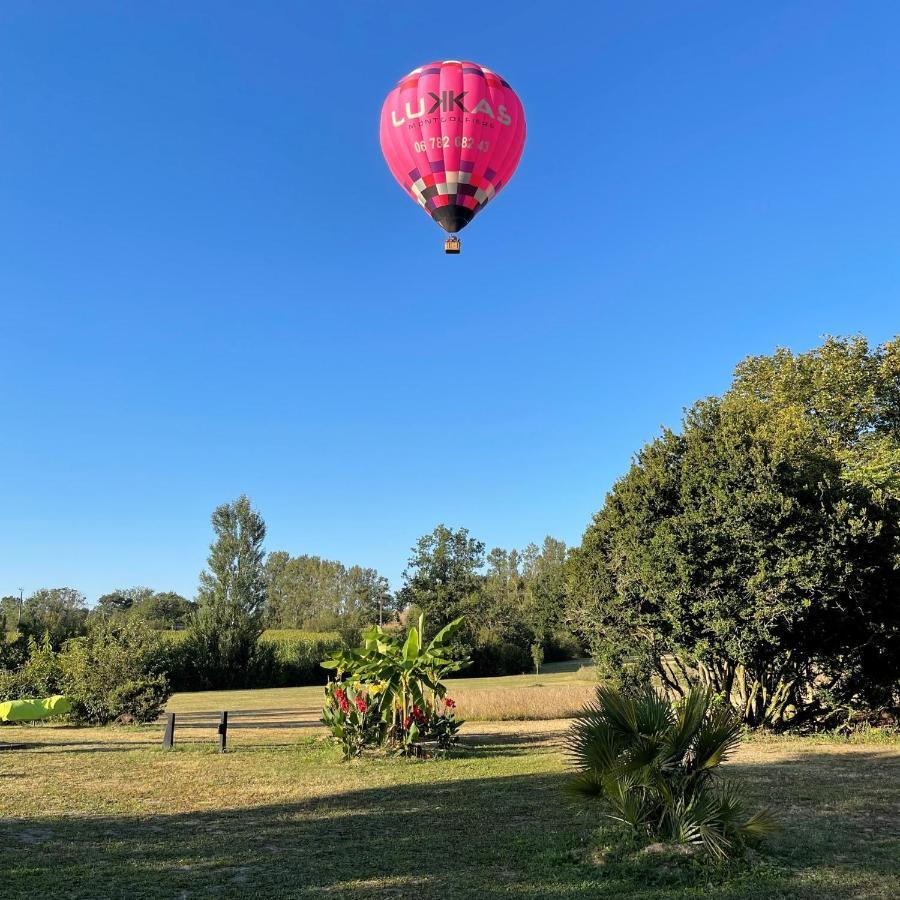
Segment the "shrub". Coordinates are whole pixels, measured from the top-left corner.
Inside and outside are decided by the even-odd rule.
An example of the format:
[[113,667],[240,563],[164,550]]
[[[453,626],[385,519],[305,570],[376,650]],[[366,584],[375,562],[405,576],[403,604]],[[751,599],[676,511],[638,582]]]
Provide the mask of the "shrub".
[[[257,643],[242,676],[249,687],[280,687],[322,684],[328,679],[320,665],[330,654],[343,646],[338,632],[315,633],[296,629],[273,629],[265,631]],[[203,655],[197,656],[195,643],[190,631],[163,632],[167,660],[165,668],[174,690],[178,691],[202,689],[208,685],[209,669],[205,679],[201,670]]]
[[28,640],[22,635],[17,633],[8,633],[4,635],[0,633],[0,670],[17,670],[24,664],[29,654]]
[[709,689],[693,688],[677,709],[651,687],[631,696],[623,695],[611,687],[597,688],[597,701],[580,714],[570,732],[566,749],[579,772],[568,784],[569,791],[578,797],[603,798],[609,807],[608,817],[624,825],[640,838],[699,845],[710,855],[721,858],[774,830],[775,822],[767,809],[747,816],[738,785],[720,778],[716,768],[738,747],[741,735],[741,723],[724,703],[716,703]]
[[368,694],[362,691],[356,691],[350,686],[331,682],[326,689],[326,700],[323,710],[322,721],[342,747],[345,760],[360,755],[365,748],[381,744],[386,724],[381,720],[379,704],[372,701]]
[[53,649],[49,635],[45,634],[40,644],[31,636],[26,644],[26,655],[23,662],[18,654],[16,660],[21,662],[18,668],[0,671],[0,699],[6,700],[36,697],[47,697],[59,693],[62,679],[62,672],[57,654]]
[[550,633],[545,640],[545,662],[558,662],[582,658],[587,655],[586,649],[576,636],[570,632],[562,629],[558,629]]
[[468,674],[475,677],[510,675],[527,673],[531,668],[532,664],[529,641],[525,638],[516,642],[496,636],[486,629],[481,629],[476,635],[475,643],[471,649],[472,667]]
[[358,754],[367,746],[380,746],[409,755],[425,755],[425,744],[431,743],[444,752],[457,741],[460,723],[455,716],[455,702],[447,696],[441,677],[463,667],[469,660],[451,658],[451,648],[463,619],[457,619],[441,629],[427,645],[423,643],[424,619],[420,616],[417,626],[410,629],[404,640],[376,625],[366,630],[364,646],[352,651],[337,651],[322,666],[336,671],[337,681],[328,685],[322,720],[341,744],[346,759]]
[[271,648],[272,655],[270,671],[264,679],[265,686],[297,686],[322,683],[327,679],[320,665],[334,652],[342,648],[343,644],[341,637],[338,633],[319,633],[285,630],[264,633],[261,642]]
[[273,669],[274,650],[259,640],[252,630],[245,628],[229,628],[225,623],[215,621],[211,613],[203,618],[198,616],[194,625],[180,643],[169,645],[176,683],[179,689],[224,689],[258,687]]
[[101,724],[123,718],[137,722],[151,721],[158,716],[171,693],[165,671],[168,658],[167,648],[158,634],[141,622],[111,620],[99,623],[86,636],[70,640],[58,657],[63,692],[72,700],[74,716],[90,723]]

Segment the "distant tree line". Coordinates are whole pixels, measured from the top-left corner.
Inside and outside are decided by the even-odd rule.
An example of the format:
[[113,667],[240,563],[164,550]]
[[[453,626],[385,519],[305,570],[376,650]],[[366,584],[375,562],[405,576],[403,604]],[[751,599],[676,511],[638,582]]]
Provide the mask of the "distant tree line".
[[440,524],[430,533],[420,538],[412,550],[397,601],[399,609],[425,613],[429,629],[436,631],[459,616],[465,617],[460,649],[473,658],[471,674],[512,674],[528,671],[533,663],[533,647],[539,646],[548,661],[569,658],[582,653],[582,647],[566,624],[566,545],[548,535],[540,548],[532,543],[521,551],[496,548],[486,553],[484,543],[470,536],[467,528],[452,529]]
[[[458,652],[472,659],[469,674],[510,674],[591,650],[602,680],[629,690],[651,683],[683,698],[698,684],[708,686],[751,727],[828,728],[855,718],[898,717],[900,697],[900,337],[873,349],[863,338],[829,339],[815,351],[748,358],[739,365],[729,391],[697,402],[686,412],[680,432],[666,430],[638,453],[627,473],[613,486],[577,548],[552,538],[520,550],[490,549],[465,529],[440,525],[416,541],[396,593],[375,569],[281,551],[265,554],[266,523],[245,496],[217,508],[212,515],[214,538],[195,600],[142,587],[109,592],[90,610],[82,594],[71,588],[44,589],[23,600],[5,596],[0,605],[7,640],[0,644],[0,697],[51,684],[49,659],[58,653],[69,668],[53,683],[77,685],[73,671],[127,672],[126,711],[151,709],[163,688],[210,688],[310,683],[324,676],[317,664],[333,649],[355,645],[364,626],[378,622],[394,629],[421,612],[432,633],[461,616]],[[118,702],[94,699],[81,704],[109,715]],[[125,663],[143,659],[140,672]]]
[[264,521],[245,496],[214,511],[212,524],[217,538],[211,545],[207,569],[201,575],[197,612],[182,648],[186,667],[179,675],[180,683],[196,687],[228,687],[283,683],[285,666],[298,670],[297,655],[306,655],[307,635],[281,642],[263,639],[265,627],[335,632],[345,648],[357,645],[363,628],[374,623],[400,628],[403,617],[425,611],[434,631],[461,615],[466,623],[461,640],[474,662],[473,674],[521,673],[531,668],[535,644],[552,660],[581,653],[581,645],[564,626],[566,546],[548,537],[542,550],[532,545],[522,552],[494,549],[486,558],[483,543],[471,538],[465,528],[454,530],[441,525],[418,541],[412,552],[401,590],[393,596],[386,579],[374,570],[309,556],[292,557],[282,552],[266,555],[263,546],[266,530]]
[[324,681],[325,673],[318,665],[335,648],[356,646],[364,628],[375,623],[399,629],[407,616],[424,612],[435,631],[459,615],[465,616],[459,650],[474,659],[470,674],[508,674],[528,671],[538,659],[562,659],[584,652],[564,623],[566,545],[550,537],[521,551],[496,549],[489,551],[464,528],[454,530],[443,525],[416,541],[398,593],[375,569],[312,556],[265,551],[266,525],[247,497],[219,506],[212,514],[214,537],[195,599],[142,586],[110,590],[90,609],[83,594],[71,587],[40,589],[23,601],[7,596],[0,603],[7,639],[0,649],[0,672],[26,674],[6,680],[7,693],[28,693],[28,684],[48,690],[52,677],[29,681],[29,672],[47,671],[48,660],[79,645],[90,645],[96,635],[128,637],[132,653],[135,635],[141,635],[164,656],[150,671],[156,691],[159,672],[164,672],[171,689],[201,689],[284,685]]
[[267,554],[264,571],[267,594],[265,621],[267,627],[281,629],[301,629],[309,631],[332,631],[390,621],[395,618],[398,611],[387,579],[374,569],[353,565],[349,567],[340,562],[309,555],[292,556],[283,550]]

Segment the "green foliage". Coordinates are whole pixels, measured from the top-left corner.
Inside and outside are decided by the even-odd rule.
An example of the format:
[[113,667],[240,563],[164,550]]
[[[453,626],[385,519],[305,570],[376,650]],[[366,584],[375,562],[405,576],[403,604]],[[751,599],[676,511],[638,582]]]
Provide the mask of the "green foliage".
[[896,705],[900,667],[900,501],[894,489],[894,451],[900,447],[900,339],[871,351],[863,340],[829,340],[815,352],[793,355],[787,351],[747,360],[738,367],[732,388],[722,397],[699,401],[686,415],[681,435],[668,431],[641,451],[629,472],[614,487],[569,562],[570,619],[590,645],[606,681],[627,686],[654,676],[673,694],[684,695],[691,685],[706,684],[723,695],[746,724],[778,728],[835,724],[853,708]]
[[364,749],[382,745],[386,724],[382,721],[380,705],[366,690],[355,690],[350,684],[342,685],[331,681],[326,688],[326,700],[323,708],[322,721],[342,748],[344,759],[348,760],[361,754]]
[[[321,684],[327,679],[320,664],[344,645],[338,632],[310,632],[297,629],[268,629],[261,635],[252,659],[252,669],[245,674],[248,686],[257,688],[272,687],[286,687]],[[194,645],[189,631],[170,631],[161,633],[167,648],[167,671],[174,691],[198,690],[204,685],[198,681],[197,668],[193,661]]]
[[296,686],[320,683],[324,680],[321,665],[329,656],[343,646],[341,636],[336,633],[315,633],[296,630],[286,630],[278,631],[266,630],[261,639],[262,644],[271,646],[273,653],[272,659],[273,669],[269,675],[260,682],[261,686]]
[[130,588],[121,588],[100,596],[92,612],[105,617],[128,613],[135,605],[140,603],[154,594],[153,589],[143,586],[137,586]]
[[[456,741],[459,724],[453,711],[456,704],[447,697],[441,678],[468,665],[468,660],[453,657],[453,641],[462,624],[461,618],[448,623],[426,644],[423,615],[416,625],[409,630],[404,639],[376,625],[365,631],[363,645],[358,649],[337,651],[322,666],[336,672],[336,681],[327,688],[323,721],[342,744],[346,757],[358,754],[363,747],[375,744],[409,754],[419,754],[424,742],[434,742],[439,750],[447,750]],[[370,726],[376,720],[380,726],[374,731]]]
[[579,773],[567,784],[571,794],[581,798],[602,798],[608,806],[608,816],[642,838],[701,845],[710,855],[722,858],[776,829],[771,815],[766,809],[748,816],[737,784],[720,778],[717,768],[740,744],[741,724],[726,705],[715,702],[712,692],[704,688],[693,688],[676,709],[664,697],[649,687],[633,695],[624,695],[612,688],[600,687],[596,702],[581,713],[570,731],[566,750]]
[[6,670],[10,671],[18,669],[24,664],[29,654],[29,641],[19,633],[8,632],[0,636],[0,671]]
[[154,591],[131,607],[129,614],[132,618],[143,621],[155,629],[162,630],[185,628],[190,625],[196,610],[196,605],[182,596],[173,591],[158,592]]
[[[540,549],[533,543],[522,551],[494,548],[485,556],[485,544],[470,537],[466,528],[454,530],[440,524],[433,532],[420,538],[413,550],[404,575],[404,586],[398,595],[403,607],[423,612],[435,628],[464,616],[465,626],[458,635],[457,653],[471,656],[473,662],[470,675],[521,674],[531,667],[531,646],[535,641],[542,644],[549,659],[565,659],[572,646],[571,640],[559,642],[556,638],[567,628],[564,619],[566,583],[565,574],[566,545],[548,536]],[[572,656],[581,655],[576,642]]]
[[142,624],[120,619],[101,620],[84,636],[69,639],[61,652],[55,651],[47,634],[41,643],[29,637],[27,658],[18,669],[0,672],[0,697],[8,699],[65,694],[72,702],[72,715],[84,721],[99,724],[122,718],[137,722],[150,721],[157,717],[170,693],[165,671],[168,659],[166,648],[159,634]]
[[89,615],[89,621],[116,616],[128,616],[134,619],[140,620],[161,631],[179,628],[186,628],[191,622],[197,606],[182,596],[172,591],[159,592],[147,587],[138,587],[119,589],[101,596]]
[[45,634],[39,643],[33,636],[18,642],[20,646],[24,645],[24,653],[17,653],[9,667],[5,663],[0,675],[0,700],[6,700],[36,697],[46,697],[59,693],[63,674],[59,663],[58,656],[51,643],[49,635]]
[[545,657],[545,662],[559,662],[582,658],[589,655],[581,639],[565,627],[560,627],[551,632],[544,641]]
[[470,643],[461,644],[461,649],[468,649],[471,645],[472,666],[466,674],[477,677],[496,675],[516,675],[526,673],[531,667],[530,642],[531,636],[520,623],[516,623],[511,627],[503,629],[482,627],[475,630]]
[[67,639],[84,633],[88,613],[84,595],[71,587],[40,589],[24,600],[18,627],[21,634],[41,642],[46,634],[49,638],[51,645],[58,650]]
[[525,620],[537,640],[545,645],[552,641],[554,633],[559,633],[564,625],[565,600],[567,591],[565,565],[567,553],[566,543],[547,536],[540,549],[533,544],[528,546],[522,554],[522,576],[524,584],[524,610]]
[[536,642],[531,645],[531,655],[534,666],[535,674],[539,674],[541,665],[543,664],[544,658],[544,649],[542,643]]
[[220,505],[211,516],[216,539],[211,545],[207,571],[200,573],[199,608],[188,637],[181,648],[182,658],[190,662],[197,686],[204,688],[232,688],[252,686],[259,672],[270,664],[268,650],[258,643],[262,633],[266,591],[262,544],[266,531],[262,518],[252,507],[247,497],[241,496],[234,503]]
[[482,580],[478,572],[484,564],[484,543],[470,537],[466,528],[454,530],[439,524],[430,534],[421,537],[413,548],[404,577],[404,585],[399,595],[402,606],[414,605],[424,614],[434,628],[439,630],[455,619],[475,613]]
[[20,618],[21,606],[19,597],[11,595],[6,595],[0,598],[0,618],[5,624],[4,631],[11,631],[16,630]]
[[169,683],[165,673],[167,662],[166,646],[158,633],[141,622],[116,619],[100,622],[86,636],[70,640],[57,658],[61,673],[60,684],[63,693],[71,699],[75,716],[87,722],[100,724],[120,719],[138,722],[152,721],[158,716],[170,694]]
[[386,622],[394,618],[397,610],[386,579],[375,570],[355,565],[348,567],[339,562],[306,555],[292,557],[282,550],[268,554],[265,569],[268,597],[267,622],[273,628],[307,628],[312,630],[359,629],[372,624]]

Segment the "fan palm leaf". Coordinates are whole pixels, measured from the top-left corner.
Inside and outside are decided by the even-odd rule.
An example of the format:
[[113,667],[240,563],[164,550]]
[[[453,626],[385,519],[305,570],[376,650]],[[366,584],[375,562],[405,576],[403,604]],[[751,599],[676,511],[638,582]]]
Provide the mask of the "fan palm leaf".
[[769,835],[776,827],[773,816],[766,809],[747,817],[738,784],[718,778],[717,767],[733,753],[740,741],[742,729],[727,707],[716,704],[714,695],[703,686],[693,689],[677,709],[650,687],[635,695],[624,695],[611,688],[600,687],[596,699],[576,717],[565,744],[568,757],[578,773],[567,785],[570,793],[583,799],[604,799],[608,817],[641,834],[702,846],[711,857],[726,857],[736,846]]

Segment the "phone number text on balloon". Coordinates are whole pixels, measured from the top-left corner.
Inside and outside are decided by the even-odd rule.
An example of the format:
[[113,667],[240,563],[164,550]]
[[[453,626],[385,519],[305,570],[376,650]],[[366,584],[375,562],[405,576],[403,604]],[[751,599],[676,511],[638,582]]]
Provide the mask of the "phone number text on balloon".
[[[414,142],[415,151],[420,153],[425,152],[429,149],[438,149],[449,148],[451,145],[451,140],[450,136],[443,136],[439,137],[433,137]],[[486,152],[490,147],[490,141],[486,140],[479,140],[476,145],[475,137],[460,136],[456,136],[452,141],[452,146],[463,149],[470,149],[474,147],[480,152]]]

